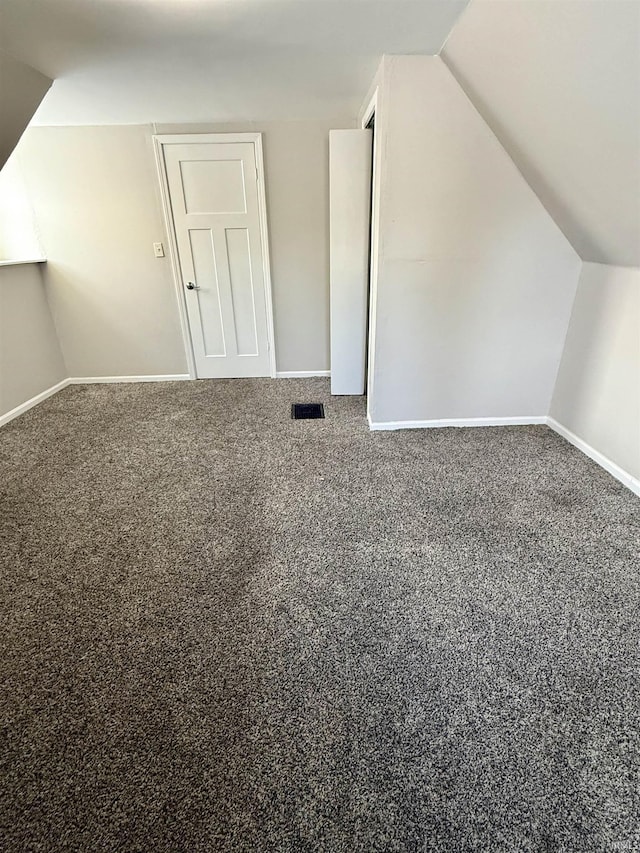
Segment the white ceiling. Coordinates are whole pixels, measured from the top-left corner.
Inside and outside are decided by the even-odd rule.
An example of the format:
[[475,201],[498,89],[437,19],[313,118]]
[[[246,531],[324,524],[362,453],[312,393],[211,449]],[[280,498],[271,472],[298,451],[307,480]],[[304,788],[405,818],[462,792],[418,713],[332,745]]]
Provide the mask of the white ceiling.
[[36,124],[202,123],[240,121],[323,119],[347,122],[353,120],[382,54],[437,53],[447,41],[441,55],[583,260],[640,266],[640,0],[474,0],[466,7],[469,0],[0,0],[0,47],[50,77],[57,78],[33,119]]
[[354,117],[383,53],[437,53],[468,0],[0,0],[1,46],[16,57],[57,80],[35,116],[35,124],[92,124],[212,121]]
[[1,170],[35,111],[51,84],[51,79],[43,75],[0,50],[0,168]]
[[640,1],[632,0],[472,0],[440,54],[583,260],[627,266],[640,266]]

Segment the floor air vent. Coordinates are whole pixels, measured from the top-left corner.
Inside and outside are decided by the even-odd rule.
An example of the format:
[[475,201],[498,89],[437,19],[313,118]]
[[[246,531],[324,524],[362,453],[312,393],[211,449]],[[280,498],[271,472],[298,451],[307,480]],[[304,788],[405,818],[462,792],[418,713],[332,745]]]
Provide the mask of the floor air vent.
[[323,404],[319,403],[294,403],[292,406],[292,419],[320,419],[325,417]]

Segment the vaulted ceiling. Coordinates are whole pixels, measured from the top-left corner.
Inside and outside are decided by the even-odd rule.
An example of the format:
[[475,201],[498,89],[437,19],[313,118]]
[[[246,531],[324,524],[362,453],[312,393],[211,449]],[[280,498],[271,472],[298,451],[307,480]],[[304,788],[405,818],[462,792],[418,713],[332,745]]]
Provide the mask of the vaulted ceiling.
[[36,124],[102,124],[327,119],[352,122],[382,54],[439,53],[583,260],[630,266],[640,266],[640,0],[289,0],[0,0],[0,48],[56,81],[33,119]]
[[57,80],[35,119],[38,124],[93,124],[159,122],[213,122],[217,121],[354,117],[383,53],[437,53],[468,0],[0,0],[0,31],[5,50]]
[[51,79],[0,50],[0,170],[9,157],[24,130],[27,126],[40,102],[52,83]]
[[473,102],[583,260],[627,266],[640,266],[640,2],[635,0],[473,0],[460,19],[441,54]]

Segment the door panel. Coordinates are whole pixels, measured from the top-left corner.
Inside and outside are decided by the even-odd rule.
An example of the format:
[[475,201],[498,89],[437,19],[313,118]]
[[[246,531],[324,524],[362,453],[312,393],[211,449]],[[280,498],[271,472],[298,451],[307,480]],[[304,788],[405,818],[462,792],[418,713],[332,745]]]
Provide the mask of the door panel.
[[227,213],[246,213],[246,202],[243,164],[243,160],[221,160],[215,161],[207,160],[181,161],[180,167],[186,214],[211,213],[218,214]]
[[262,248],[255,149],[253,143],[197,142],[164,145],[164,153],[169,191],[197,374],[199,378],[258,376],[271,376],[267,282]]
[[206,356],[225,356],[226,352],[220,295],[215,260],[212,231],[203,229],[191,229],[189,233],[194,270],[194,277],[200,287],[195,293],[197,301],[197,311],[192,311],[193,323],[202,333],[202,348]]
[[369,280],[371,192],[372,172],[372,130],[331,130],[329,136],[330,158],[330,322],[331,344],[331,393],[342,395],[362,395],[365,391],[365,374],[367,343],[367,315]]
[[234,228],[225,230],[227,249],[227,255],[229,259],[231,292],[232,297],[237,349],[239,355],[258,355],[258,345],[255,314],[255,303],[251,265],[249,235],[247,229]]

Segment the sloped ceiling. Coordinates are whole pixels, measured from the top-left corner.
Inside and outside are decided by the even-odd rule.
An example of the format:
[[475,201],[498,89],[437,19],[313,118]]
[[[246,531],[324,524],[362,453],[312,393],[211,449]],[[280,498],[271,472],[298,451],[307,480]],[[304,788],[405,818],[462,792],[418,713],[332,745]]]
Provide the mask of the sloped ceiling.
[[3,43],[13,54],[57,79],[36,117],[36,124],[104,124],[162,122],[199,122],[354,117],[383,53],[437,53],[468,0],[0,0],[0,32]]
[[640,2],[631,0],[472,0],[448,39],[441,56],[583,260],[625,266],[640,266]]
[[49,78],[0,50],[0,169],[3,167],[52,82]]

